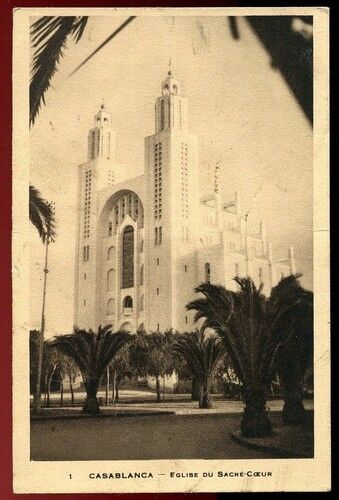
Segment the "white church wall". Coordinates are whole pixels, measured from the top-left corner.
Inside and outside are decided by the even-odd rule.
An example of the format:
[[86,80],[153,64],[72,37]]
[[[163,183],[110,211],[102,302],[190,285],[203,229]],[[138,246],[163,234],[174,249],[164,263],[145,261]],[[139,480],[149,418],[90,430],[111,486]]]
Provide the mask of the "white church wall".
[[[180,94],[180,84],[169,74],[162,86],[162,94],[156,101],[155,134],[145,138],[145,174],[128,180],[128,174],[115,158],[115,133],[111,133],[109,115],[102,107],[96,118],[99,124],[89,133],[89,149],[90,161],[79,167],[78,245],[76,250],[75,307],[75,320],[81,326],[94,329],[100,324],[112,324],[114,329],[124,328],[134,331],[143,328],[147,331],[165,330],[171,328],[175,330],[193,330],[196,326],[193,321],[194,313],[185,310],[186,303],[195,298],[194,288],[204,281],[219,284],[237,290],[238,286],[234,281],[235,276],[252,276],[257,286],[264,281],[266,295],[282,274],[287,275],[294,269],[293,248],[289,252],[289,260],[280,259],[273,264],[272,247],[267,244],[265,226],[261,223],[258,233],[250,233],[242,216],[239,194],[227,202],[223,201],[216,176],[213,194],[200,198],[198,179],[198,138],[186,129],[186,100]],[[133,253],[128,258],[133,258],[133,286],[122,285],[122,270],[124,231],[131,227],[133,235]],[[86,246],[89,248],[89,258],[81,259]],[[136,218],[133,211],[139,203],[141,208]]]

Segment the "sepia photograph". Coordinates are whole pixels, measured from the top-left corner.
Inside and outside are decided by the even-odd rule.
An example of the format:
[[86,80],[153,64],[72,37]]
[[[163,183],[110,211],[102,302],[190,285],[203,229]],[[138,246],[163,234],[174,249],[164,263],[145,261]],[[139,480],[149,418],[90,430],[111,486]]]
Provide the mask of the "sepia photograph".
[[[315,112],[319,88],[314,86],[315,70],[326,86],[326,45],[322,59],[315,56],[317,26],[328,28],[327,9],[279,9],[277,14],[260,9],[36,9],[17,11],[17,42],[14,62],[18,75],[14,114],[19,135],[14,145],[14,230],[25,236],[14,240],[14,335],[17,359],[14,391],[16,448],[27,447],[18,463],[27,460],[26,485],[22,474],[17,492],[71,492],[75,481],[85,478],[79,491],[227,491],[228,480],[232,491],[294,491],[274,467],[297,468],[320,457],[315,451],[314,414],[323,389],[324,462],[329,455],[329,379],[317,379],[318,363],[324,378],[329,362],[323,354],[328,348],[328,312],[325,298],[322,331],[317,326],[319,295],[326,295],[328,257],[326,242],[315,245],[316,231],[326,231],[327,199],[321,198],[322,230],[314,216],[314,185],[321,176],[326,183],[327,163],[317,160],[316,126],[327,121]],[[28,484],[29,468],[68,470],[51,482]],[[315,266],[321,262],[325,272],[321,287],[317,286]],[[319,490],[328,485],[329,470],[325,467]]]

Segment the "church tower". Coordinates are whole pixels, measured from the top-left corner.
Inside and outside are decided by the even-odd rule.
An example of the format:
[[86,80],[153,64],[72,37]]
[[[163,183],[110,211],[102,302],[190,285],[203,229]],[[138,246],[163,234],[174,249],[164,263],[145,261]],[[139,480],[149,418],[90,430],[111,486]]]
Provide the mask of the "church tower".
[[198,191],[198,146],[197,137],[189,132],[187,125],[187,100],[182,94],[180,84],[169,72],[161,87],[161,95],[155,101],[155,134],[145,139],[145,184],[148,202],[147,207],[147,218],[146,287],[149,295],[145,312],[145,319],[149,329],[153,330],[179,327],[179,317],[185,318],[185,303],[176,291],[180,288],[185,297],[185,285],[187,289],[187,297],[192,297],[192,287],[187,271],[194,272],[194,263],[189,261],[194,252],[197,240]]
[[116,135],[111,126],[111,117],[102,104],[94,119],[94,124],[88,135],[88,161],[78,167],[77,225],[76,244],[75,275],[74,323],[81,327],[88,328],[96,328],[95,319],[96,267],[97,263],[96,246],[98,216],[97,212],[98,192],[104,188],[112,186],[121,175],[121,168],[117,163],[115,158],[116,148]]

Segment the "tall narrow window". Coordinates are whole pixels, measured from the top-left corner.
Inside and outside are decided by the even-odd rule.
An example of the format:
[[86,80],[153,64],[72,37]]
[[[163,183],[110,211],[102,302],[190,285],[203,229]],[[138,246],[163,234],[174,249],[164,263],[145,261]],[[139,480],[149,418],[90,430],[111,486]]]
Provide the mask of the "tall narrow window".
[[210,265],[209,263],[205,263],[205,281],[206,283],[210,283],[211,273]]
[[107,315],[109,315],[109,316],[114,314],[115,306],[114,299],[112,298],[108,300],[107,305]]
[[156,226],[154,233],[154,244],[157,245],[158,243],[158,229]]
[[160,126],[161,130],[163,130],[165,126],[165,104],[163,98],[160,103]]
[[123,234],[122,262],[122,288],[129,288],[134,286],[134,230],[132,226],[127,226],[124,231]]
[[142,263],[140,270],[140,285],[143,285],[144,283],[144,266]]
[[108,226],[108,237],[111,237],[112,235],[113,229],[113,225],[111,221],[109,221]]
[[94,130],[92,131],[91,146],[91,159],[94,159],[95,155],[95,143],[96,135]]
[[83,247],[83,261],[86,262],[89,260],[89,247],[88,245]]
[[163,243],[162,242],[162,226],[160,226],[159,229],[159,244]]

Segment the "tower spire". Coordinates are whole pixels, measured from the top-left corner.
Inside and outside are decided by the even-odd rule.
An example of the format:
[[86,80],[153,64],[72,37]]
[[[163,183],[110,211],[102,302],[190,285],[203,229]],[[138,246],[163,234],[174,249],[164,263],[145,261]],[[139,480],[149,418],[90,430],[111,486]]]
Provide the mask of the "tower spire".
[[168,72],[168,76],[171,76],[172,74],[172,57],[169,58],[169,62],[168,69],[169,67]]
[[88,159],[91,160],[98,158],[105,158],[107,159],[114,158],[115,152],[115,134],[111,128],[111,120],[110,113],[105,109],[104,97],[97,113],[94,118],[94,127],[89,131],[88,140]]
[[169,64],[169,70],[166,77],[161,86],[161,96],[158,97],[156,101],[155,112],[155,127],[157,132],[162,130],[176,127],[177,128],[185,128],[187,123],[187,118],[186,101],[181,92],[180,83],[177,79],[173,78],[171,70],[172,65],[172,61],[170,57]]

